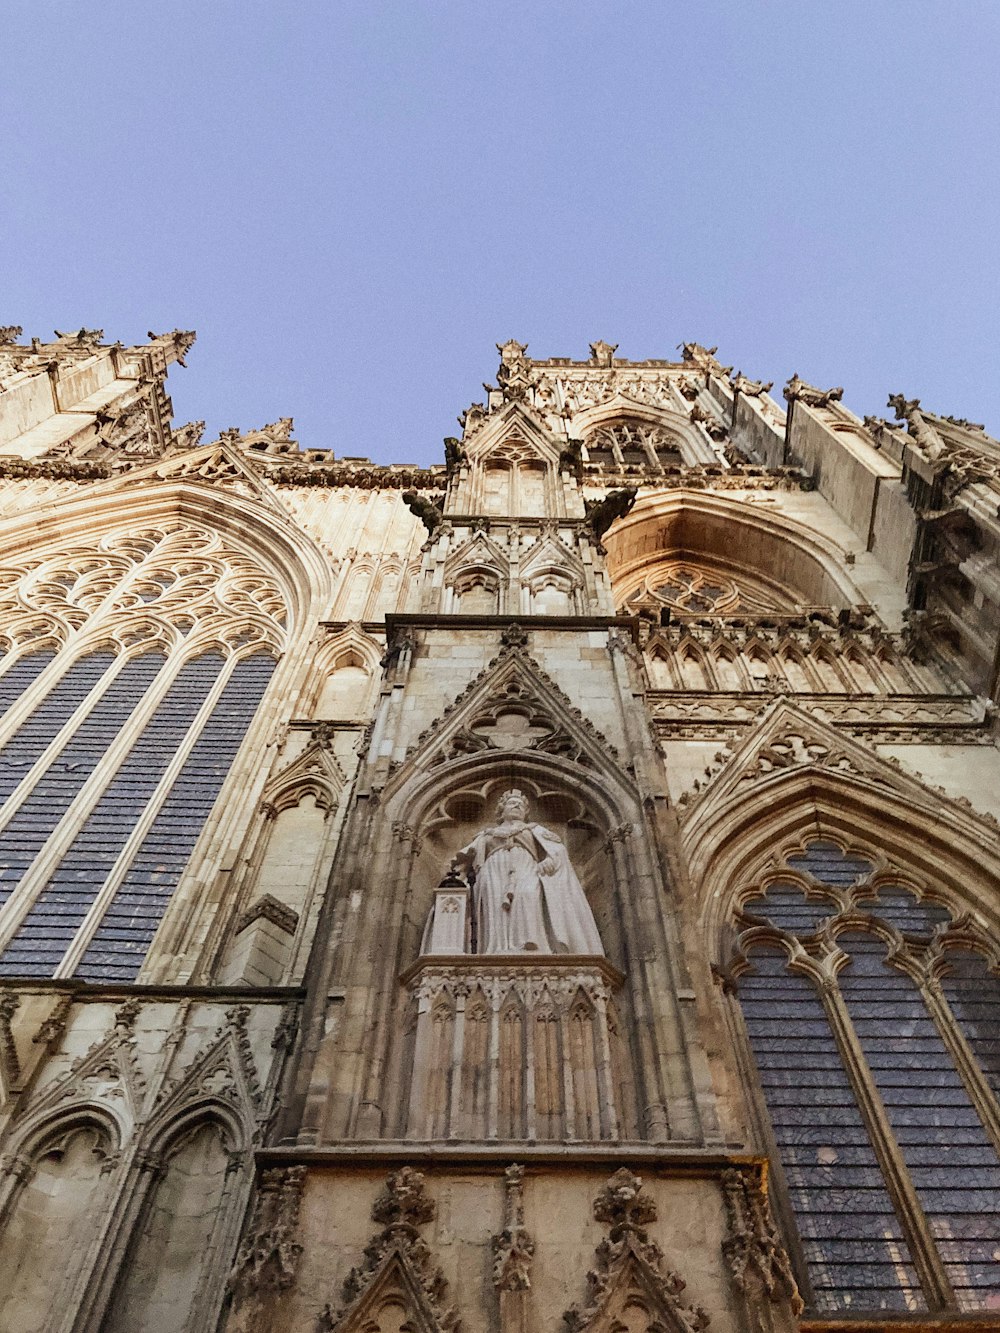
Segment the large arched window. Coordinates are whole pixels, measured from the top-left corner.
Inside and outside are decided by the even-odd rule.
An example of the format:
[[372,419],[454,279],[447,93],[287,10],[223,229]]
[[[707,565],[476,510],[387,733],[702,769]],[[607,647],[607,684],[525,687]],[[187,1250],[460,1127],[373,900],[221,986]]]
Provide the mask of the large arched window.
[[888,866],[821,839],[793,852],[755,888],[744,894],[736,919],[740,939],[732,970],[785,1194],[798,1233],[805,1289],[816,1312],[864,1314],[880,1312],[1000,1311],[1000,986],[996,952],[941,891],[914,883]]
[[77,977],[98,982],[134,980],[270,679],[284,637],[285,601],[276,584],[249,554],[198,525],[173,521],[139,531],[113,532],[92,542],[43,549],[0,568],[0,634],[9,646],[0,667],[0,976]]

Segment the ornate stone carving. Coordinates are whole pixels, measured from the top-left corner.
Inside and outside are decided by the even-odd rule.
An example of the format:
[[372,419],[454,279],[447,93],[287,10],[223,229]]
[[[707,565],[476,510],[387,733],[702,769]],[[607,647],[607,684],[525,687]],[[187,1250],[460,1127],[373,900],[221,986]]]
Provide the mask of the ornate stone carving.
[[[402,977],[416,999],[417,1016],[407,1134],[417,1139],[469,1137],[504,1140],[613,1141],[635,1133],[630,1089],[631,1067],[626,1045],[619,1035],[612,997],[624,978],[602,959],[589,964],[565,955],[534,961],[531,955],[479,955],[456,959],[422,958]],[[529,1091],[528,1077],[549,1089],[548,1106],[540,1111]],[[457,1045],[454,1034],[457,1014],[463,1017]]]
[[814,407],[827,407],[832,402],[842,399],[843,395],[843,388],[839,386],[828,390],[822,390],[803,381],[796,373],[791,378],[784,387],[783,395],[788,402],[801,401],[807,406]]
[[13,992],[0,993],[0,1064],[3,1086],[8,1089],[17,1082],[20,1076],[20,1063],[12,1030],[11,1021],[20,1004],[20,997]]
[[524,1166],[513,1164],[505,1171],[505,1213],[503,1230],[492,1237],[493,1266],[492,1273],[494,1287],[503,1292],[525,1291],[531,1287],[530,1271],[534,1250],[534,1242],[524,1226],[523,1189]]
[[[433,725],[420,734],[413,749],[419,749],[431,766],[462,755],[492,749],[525,748],[562,756],[590,768],[607,760],[618,763],[618,752],[569,699],[556,683],[519,646],[506,646],[445,710]],[[510,723],[500,724],[504,717],[519,714],[528,721],[516,731]],[[497,744],[505,735],[513,735],[517,745]]]
[[405,491],[402,497],[404,503],[411,512],[422,521],[429,537],[433,537],[436,531],[443,521],[443,516],[441,505],[436,501],[441,497],[429,498],[420,495],[414,490]]
[[178,427],[172,432],[171,443],[172,447],[178,450],[194,449],[200,445],[207,423],[203,420],[197,420]]
[[682,352],[682,359],[685,364],[695,365],[707,374],[715,374],[721,378],[729,376],[733,370],[732,366],[723,366],[716,358],[717,346],[706,348],[695,342],[685,342],[680,345]]
[[603,537],[616,520],[628,514],[634,505],[637,495],[637,487],[629,487],[609,492],[600,500],[585,500],[585,520],[596,542],[600,544]]
[[100,345],[104,336],[104,330],[81,327],[77,332],[62,332],[55,329],[55,335],[57,339],[85,347],[96,347]]
[[756,381],[746,376],[739,370],[731,380],[731,386],[735,392],[748,397],[759,397],[769,392],[773,386],[773,382]]
[[697,1333],[709,1326],[709,1317],[703,1309],[684,1304],[680,1296],[686,1285],[677,1273],[667,1268],[665,1257],[659,1246],[650,1239],[645,1227],[657,1217],[655,1202],[643,1191],[641,1179],[624,1167],[615,1173],[594,1202],[594,1217],[609,1227],[609,1236],[597,1247],[595,1268],[588,1274],[589,1291],[586,1306],[570,1308],[563,1316],[570,1333],[613,1333],[623,1327],[638,1328],[636,1320],[622,1318],[626,1311],[633,1312],[646,1322],[647,1333],[660,1329],[675,1333]]
[[297,1239],[297,1227],[302,1194],[307,1173],[305,1165],[264,1170],[254,1201],[250,1227],[238,1253],[228,1287],[238,1304],[259,1293],[285,1290],[293,1283],[303,1246]]
[[[782,1245],[771,1216],[767,1197],[759,1175],[731,1169],[722,1173],[722,1187],[726,1206],[729,1234],[723,1245],[723,1252],[728,1263],[733,1283],[744,1300],[751,1315],[761,1301],[777,1304],[787,1303],[793,1315],[799,1314],[803,1308],[788,1256]],[[761,1321],[758,1327],[765,1333],[769,1326]]]
[[461,442],[456,437],[445,437],[444,442],[446,475],[450,477],[468,462],[468,454]]
[[526,357],[527,344],[521,344],[512,339],[496,345],[501,357],[500,364],[497,371],[497,384],[504,401],[522,401],[527,397],[535,382],[536,378],[530,359]]
[[602,369],[610,369],[614,363],[614,354],[617,350],[618,344],[612,345],[602,340],[589,344],[592,363]]
[[418,1229],[435,1218],[436,1204],[426,1193],[423,1174],[407,1166],[389,1176],[386,1187],[373,1204],[372,1218],[383,1226],[365,1249],[363,1264],[351,1270],[343,1286],[341,1307],[336,1311],[328,1304],[320,1314],[316,1325],[318,1333],[334,1330],[367,1329],[373,1317],[377,1328],[377,1312],[387,1306],[401,1307],[415,1333],[456,1333],[461,1325],[454,1309],[445,1305],[447,1284],[440,1268],[435,1265],[430,1250]]
[[7,345],[16,343],[21,336],[23,332],[22,326],[11,325],[13,326],[0,326],[0,345]]

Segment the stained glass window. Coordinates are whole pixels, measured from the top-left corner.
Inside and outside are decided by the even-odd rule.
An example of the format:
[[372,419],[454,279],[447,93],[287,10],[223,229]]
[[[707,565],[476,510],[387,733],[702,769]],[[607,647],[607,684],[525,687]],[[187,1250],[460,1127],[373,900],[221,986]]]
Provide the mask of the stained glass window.
[[[270,654],[255,654],[236,663],[212,711],[194,736],[195,723],[227,661],[220,653],[206,653],[183,664],[105,783],[0,958],[0,975],[46,977],[58,970],[106,886],[121,882],[83,959],[80,974],[90,980],[133,980],[242,740],[275,664]],[[164,657],[147,653],[128,662],[113,680],[0,834],[0,859],[11,884],[27,873],[38,853],[164,666]],[[184,746],[188,755],[167,791],[161,789],[169,767]],[[145,838],[128,853],[135,828],[152,816]]]
[[972,1312],[1000,1309],[1000,1111],[1000,980],[980,954],[970,949],[941,893],[926,895],[876,869],[873,859],[820,838],[784,859],[785,870],[742,902],[736,921],[741,930],[737,990],[791,1210],[796,1220],[813,1308],[819,1313],[916,1312],[937,1308]]

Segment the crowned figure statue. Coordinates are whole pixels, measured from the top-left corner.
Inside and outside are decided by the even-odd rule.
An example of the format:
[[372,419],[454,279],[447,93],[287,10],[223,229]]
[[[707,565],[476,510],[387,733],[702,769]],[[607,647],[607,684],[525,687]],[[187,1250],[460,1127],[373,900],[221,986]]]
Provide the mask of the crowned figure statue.
[[604,952],[589,903],[562,841],[554,832],[530,820],[528,799],[514,788],[503,793],[496,805],[496,822],[483,829],[454,859],[453,870],[464,872],[473,884],[477,954],[567,954],[603,956]]

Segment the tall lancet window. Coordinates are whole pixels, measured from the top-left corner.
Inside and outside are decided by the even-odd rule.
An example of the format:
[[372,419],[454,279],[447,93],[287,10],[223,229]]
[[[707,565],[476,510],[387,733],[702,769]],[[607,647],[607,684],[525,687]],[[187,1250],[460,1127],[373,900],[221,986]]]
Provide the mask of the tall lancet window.
[[231,548],[209,530],[176,521],[138,533],[112,533],[89,545],[41,551],[23,562],[0,567],[0,632],[7,643],[0,673],[0,976],[77,977],[93,981],[134,981],[263,697],[283,642],[284,600],[276,584],[247,552]]
[[812,841],[744,899],[736,921],[741,937],[732,972],[766,1107],[785,1198],[797,1228],[811,1303],[816,1311],[865,1315],[879,1312],[1000,1311],[1000,978],[994,968],[996,950],[942,894],[910,881],[886,864],[848,853],[830,841]]

